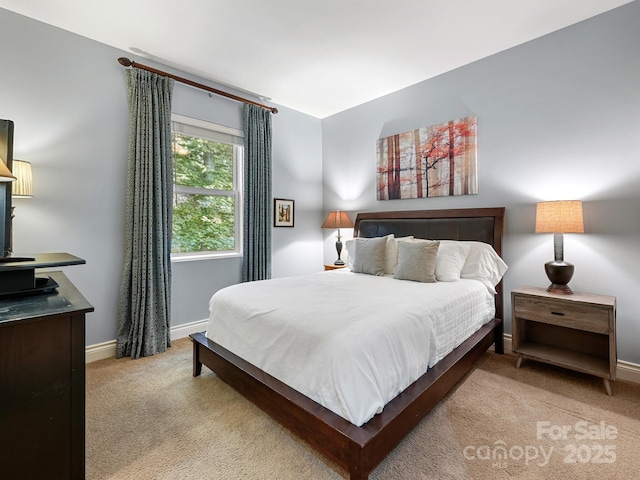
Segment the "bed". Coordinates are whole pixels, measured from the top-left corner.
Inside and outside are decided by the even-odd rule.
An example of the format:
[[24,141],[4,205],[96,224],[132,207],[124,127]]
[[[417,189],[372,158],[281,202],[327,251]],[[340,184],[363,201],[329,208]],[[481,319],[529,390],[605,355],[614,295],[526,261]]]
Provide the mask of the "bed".
[[[388,402],[381,411],[359,426],[288,385],[207,337],[204,332],[191,335],[193,342],[193,376],[200,375],[203,363],[223,380],[274,418],[338,464],[347,469],[352,480],[367,479],[369,474],[418,422],[471,370],[478,359],[493,345],[496,353],[503,354],[503,303],[502,284],[495,285],[495,316],[475,330],[471,335]],[[477,241],[491,245],[497,254],[501,255],[504,218],[504,208],[479,208],[475,209],[359,213],[354,226],[354,238],[376,238],[390,235],[438,240]]]

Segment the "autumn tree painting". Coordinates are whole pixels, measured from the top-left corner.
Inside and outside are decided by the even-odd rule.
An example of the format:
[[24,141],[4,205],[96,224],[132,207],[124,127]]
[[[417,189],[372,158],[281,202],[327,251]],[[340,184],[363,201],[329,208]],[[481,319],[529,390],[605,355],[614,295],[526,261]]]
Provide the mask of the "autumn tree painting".
[[440,196],[477,194],[477,127],[476,116],[454,120],[379,139],[377,145],[377,200],[420,198]]

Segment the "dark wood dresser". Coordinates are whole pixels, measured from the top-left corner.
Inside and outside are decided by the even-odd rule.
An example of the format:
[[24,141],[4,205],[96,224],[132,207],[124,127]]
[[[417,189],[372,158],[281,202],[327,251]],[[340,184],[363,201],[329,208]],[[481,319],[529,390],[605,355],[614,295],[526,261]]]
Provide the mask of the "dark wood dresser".
[[32,296],[0,298],[0,478],[25,480],[34,479],[85,479],[85,314],[94,309],[62,272],[42,272],[39,276],[48,276],[59,285],[56,291]]

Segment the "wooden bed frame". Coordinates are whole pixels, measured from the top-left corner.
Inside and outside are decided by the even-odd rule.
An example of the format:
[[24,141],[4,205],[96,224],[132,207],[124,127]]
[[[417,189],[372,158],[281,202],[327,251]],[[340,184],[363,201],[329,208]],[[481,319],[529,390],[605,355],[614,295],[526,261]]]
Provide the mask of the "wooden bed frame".
[[[499,283],[496,298],[496,317],[475,333],[384,407],[382,412],[360,427],[356,426],[208,339],[203,333],[192,334],[193,346],[193,376],[200,376],[203,363],[220,378],[279,422],[305,440],[317,450],[348,470],[351,480],[367,480],[370,473],[387,455],[472,368],[493,343],[495,353],[503,354],[503,291]],[[465,240],[477,240],[491,244],[498,254],[502,255],[502,239],[504,220],[504,207],[446,210],[359,213],[355,223],[354,236],[368,237],[381,236],[393,233],[399,236],[413,235],[418,238]]]

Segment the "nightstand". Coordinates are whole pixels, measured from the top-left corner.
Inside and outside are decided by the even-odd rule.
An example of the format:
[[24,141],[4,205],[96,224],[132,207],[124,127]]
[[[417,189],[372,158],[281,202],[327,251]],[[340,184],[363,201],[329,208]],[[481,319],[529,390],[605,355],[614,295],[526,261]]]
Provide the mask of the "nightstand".
[[326,271],[331,270],[341,269],[346,267],[346,265],[325,264],[324,266],[324,270]]
[[617,359],[615,330],[616,314],[616,298],[611,296],[580,293],[569,295],[554,294],[547,292],[544,288],[530,287],[521,287],[511,292],[512,308],[512,350],[517,356],[516,367],[520,368],[523,357],[602,377],[607,395],[612,395],[610,381],[615,380]]

